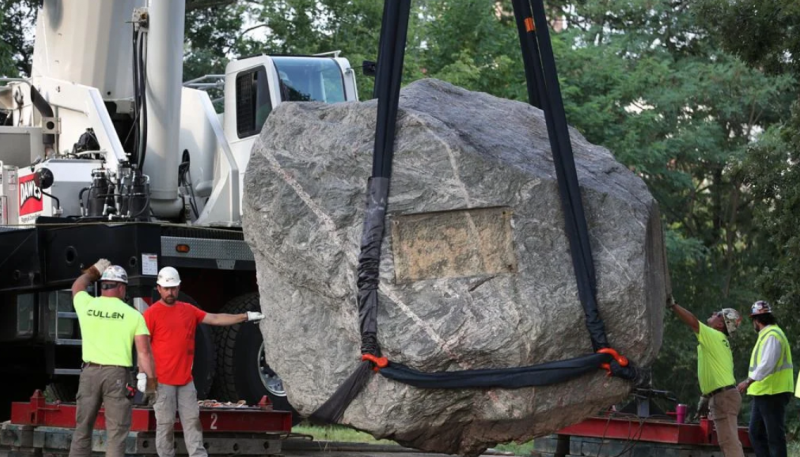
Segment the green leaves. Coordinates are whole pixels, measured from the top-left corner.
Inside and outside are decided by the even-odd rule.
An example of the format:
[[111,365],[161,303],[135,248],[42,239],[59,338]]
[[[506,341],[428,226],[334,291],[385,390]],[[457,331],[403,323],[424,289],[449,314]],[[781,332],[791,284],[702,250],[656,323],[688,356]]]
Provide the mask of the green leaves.
[[35,0],[0,0],[0,75],[7,77],[29,76],[33,51],[33,42],[28,31],[34,27],[36,15],[36,6],[39,2]]
[[[13,52],[8,44],[4,41],[0,41],[0,77],[17,77],[17,69],[14,65],[13,57]],[[5,11],[0,8],[0,24],[5,23]]]
[[[763,217],[746,179],[749,164],[744,161],[763,130],[773,128],[786,118],[796,90],[795,78],[769,74],[748,65],[719,47],[716,31],[708,29],[704,11],[688,4],[656,0],[611,1],[588,0],[577,7],[569,22],[578,26],[560,35],[563,42],[556,50],[569,120],[591,141],[608,147],[616,157],[644,180],[660,204],[665,223],[667,247],[675,298],[702,318],[725,305],[744,312],[760,291],[753,279],[769,262],[769,247],[759,220]],[[695,344],[690,332],[668,319],[662,353],[656,367],[658,386],[677,391],[680,398],[690,398],[697,391],[696,384],[676,380],[675,369],[693,377]],[[737,358],[747,358],[748,344],[734,345]],[[750,339],[752,335],[744,333],[740,338]],[[774,284],[774,278],[764,280]]]
[[796,57],[800,54],[800,4],[794,0],[701,0],[697,3],[701,13],[708,21],[712,33],[719,38],[725,49],[740,57],[745,61],[769,73],[776,74],[791,72],[797,74],[800,70],[800,63]]
[[[753,279],[759,297],[773,302],[781,326],[790,334],[798,334],[800,323],[795,314],[800,300],[800,287],[797,280],[800,275],[800,237],[797,230],[800,223],[800,172],[797,168],[800,158],[800,108],[798,104],[797,79],[800,74],[800,10],[800,4],[792,0],[701,0],[698,6],[711,25],[711,31],[725,49],[743,59],[750,68],[776,76],[782,86],[788,88],[786,97],[794,103],[790,114],[784,109],[773,118],[763,133],[754,132],[757,140],[746,146],[741,162],[736,165],[736,171],[741,175],[748,198],[752,201],[751,242],[754,253],[749,259],[756,266]],[[768,117],[770,110],[764,106],[764,100],[753,98],[754,112],[764,113]],[[800,342],[791,339],[795,351],[800,347]],[[761,89],[770,95],[770,88]]]
[[748,150],[748,155],[741,165],[746,181],[755,201],[759,202],[755,216],[765,238],[765,249],[769,250],[773,261],[765,265],[758,280],[759,285],[769,298],[786,307],[793,307],[800,302],[800,287],[796,280],[800,272],[800,237],[796,229],[800,224],[800,171],[796,168],[800,157],[800,127],[796,113],[790,122],[770,129],[763,135],[760,142]]
[[196,0],[187,4],[185,27],[184,81],[189,80],[209,74],[224,74],[225,66],[232,57],[236,55],[236,49],[244,22],[245,7],[237,6],[235,2],[201,1]]

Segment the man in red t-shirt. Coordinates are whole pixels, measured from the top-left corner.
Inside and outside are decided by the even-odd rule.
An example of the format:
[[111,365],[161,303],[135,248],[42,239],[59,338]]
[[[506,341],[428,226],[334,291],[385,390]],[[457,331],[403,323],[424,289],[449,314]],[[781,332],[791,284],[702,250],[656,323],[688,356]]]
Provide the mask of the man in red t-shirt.
[[206,324],[220,326],[228,326],[247,321],[261,321],[265,316],[258,312],[249,312],[241,314],[217,314],[207,313],[192,305],[177,300],[180,283],[180,278],[177,270],[171,267],[165,267],[158,272],[157,287],[161,299],[146,310],[144,316],[151,338],[152,353],[155,361],[158,386],[154,407],[157,424],[156,439],[156,449],[159,457],[175,457],[174,434],[174,425],[177,409],[181,422],[187,451],[190,457],[207,457],[207,453],[203,445],[202,428],[199,418],[199,406],[191,371],[194,359],[195,335],[197,324]]

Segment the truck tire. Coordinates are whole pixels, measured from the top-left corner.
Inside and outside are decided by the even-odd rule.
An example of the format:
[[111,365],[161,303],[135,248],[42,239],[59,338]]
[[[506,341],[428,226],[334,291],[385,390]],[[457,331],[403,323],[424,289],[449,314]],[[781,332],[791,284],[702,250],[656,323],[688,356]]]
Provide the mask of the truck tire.
[[49,400],[56,400],[67,403],[68,402],[75,402],[78,389],[79,376],[74,376],[73,379],[60,379],[47,385],[45,392],[45,397]]
[[192,374],[197,394],[199,400],[207,399],[213,384],[216,368],[216,352],[214,342],[213,331],[208,325],[202,324],[196,328],[195,343],[195,359],[192,368]]
[[[289,411],[293,414],[293,425],[298,423],[303,419],[289,403],[279,377],[268,365],[264,356],[263,338],[258,325],[243,323],[227,327],[216,327],[217,359],[215,386],[217,395],[221,401],[236,402],[243,399],[250,405],[257,404],[263,396],[267,396],[276,410]],[[231,299],[221,310],[222,313],[239,314],[249,311],[260,311],[259,297],[256,292]]]
[[[197,326],[195,334],[195,345],[194,362],[192,368],[192,375],[199,400],[207,399],[212,387],[214,379],[216,367],[216,353],[213,332],[210,325],[202,324]],[[179,293],[178,300],[188,303],[196,307],[200,308],[197,302],[189,295],[181,291]]]

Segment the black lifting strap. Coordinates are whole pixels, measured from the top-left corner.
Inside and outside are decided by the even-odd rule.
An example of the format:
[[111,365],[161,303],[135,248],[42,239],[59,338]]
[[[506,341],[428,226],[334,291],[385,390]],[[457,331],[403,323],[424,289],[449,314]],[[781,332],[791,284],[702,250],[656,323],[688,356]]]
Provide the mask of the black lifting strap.
[[[380,256],[388,200],[398,103],[411,0],[384,0],[384,7],[374,94],[378,101],[376,132],[373,150],[373,172],[368,182],[366,207],[357,274],[359,321],[362,341],[361,351],[364,356],[380,357],[380,350],[377,339],[377,316]],[[356,369],[339,387],[330,398],[309,417],[313,422],[330,423],[339,422],[347,407],[363,388],[372,372],[373,363],[363,359]]]
[[[586,325],[595,351],[609,347],[602,319],[599,314],[596,299],[596,279],[588,232],[563,104],[542,0],[532,0],[537,13],[532,15],[529,0],[513,0],[514,7],[520,38],[526,69],[526,77],[530,103],[535,106],[537,101],[544,113],[556,171],[560,197],[565,218],[565,229],[568,237],[579,296],[584,309]],[[531,97],[532,92],[538,95],[538,101]]]
[[331,398],[312,414],[311,419],[318,422],[339,422],[347,407],[363,388],[373,369],[385,377],[420,388],[455,389],[472,388],[517,388],[547,385],[566,381],[603,367],[612,375],[631,380],[638,379],[639,372],[609,347],[595,297],[596,281],[587,228],[563,104],[542,0],[512,0],[519,33],[530,103],[544,111],[556,172],[579,295],[584,311],[586,323],[595,353],[569,359],[525,367],[424,373],[381,357],[377,336],[377,316],[380,254],[387,208],[399,93],[411,0],[385,0],[376,81],[375,95],[378,99],[378,114],[373,159],[373,173],[368,183],[366,207],[358,269],[358,293],[362,362]]

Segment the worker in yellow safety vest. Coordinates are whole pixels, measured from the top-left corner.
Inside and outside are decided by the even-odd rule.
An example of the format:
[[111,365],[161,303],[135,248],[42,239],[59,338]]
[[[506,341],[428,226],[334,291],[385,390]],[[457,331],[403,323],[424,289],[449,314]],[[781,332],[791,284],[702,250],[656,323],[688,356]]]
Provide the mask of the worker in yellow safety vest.
[[785,431],[785,410],[794,389],[792,357],[788,340],[785,334],[777,325],[769,303],[759,300],[752,305],[750,316],[758,336],[750,361],[748,378],[738,385],[739,391],[752,396],[751,418],[749,428],[750,439],[757,457],[787,457],[787,449]]
[[733,359],[729,338],[738,328],[742,319],[736,309],[724,308],[711,314],[704,325],[691,312],[675,303],[670,295],[666,304],[696,335],[698,342],[697,350],[698,360],[698,376],[700,389],[704,400],[708,399],[710,417],[714,422],[721,451],[725,457],[744,457],[743,448],[738,436],[738,415],[741,405],[741,394],[736,390]]

